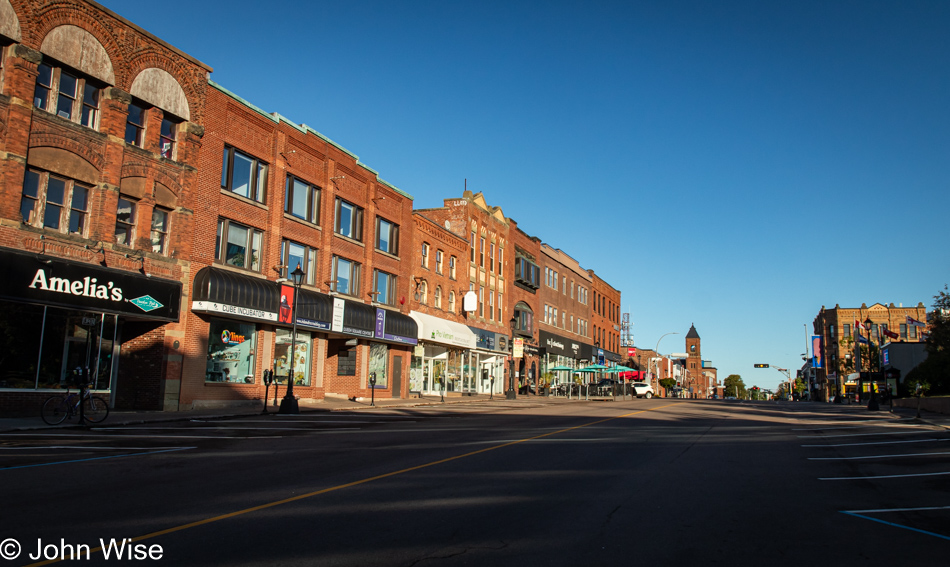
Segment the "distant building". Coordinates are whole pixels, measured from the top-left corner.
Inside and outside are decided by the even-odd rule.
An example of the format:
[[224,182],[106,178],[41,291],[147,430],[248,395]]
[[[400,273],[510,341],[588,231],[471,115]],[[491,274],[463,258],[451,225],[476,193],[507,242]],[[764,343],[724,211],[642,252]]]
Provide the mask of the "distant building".
[[[854,378],[861,371],[877,371],[877,361],[871,360],[871,368],[861,368],[860,360],[855,356],[859,336],[866,339],[876,346],[889,342],[896,343],[923,343],[925,327],[918,327],[927,322],[927,313],[924,304],[920,303],[914,308],[876,303],[868,307],[865,303],[859,308],[843,308],[838,305],[831,309],[822,306],[813,323],[813,333],[821,339],[815,366],[815,394],[822,402],[832,398],[836,394],[853,393],[862,388],[867,391],[870,386]],[[866,330],[861,329],[869,318],[871,322],[870,328]]]

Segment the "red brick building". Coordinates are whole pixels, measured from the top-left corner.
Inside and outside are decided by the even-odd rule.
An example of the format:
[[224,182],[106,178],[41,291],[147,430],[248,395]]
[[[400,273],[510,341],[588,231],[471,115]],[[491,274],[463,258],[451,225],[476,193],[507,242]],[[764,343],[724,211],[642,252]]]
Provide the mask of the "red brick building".
[[621,316],[620,312],[621,292],[596,275],[594,270],[588,270],[592,283],[593,300],[590,307],[594,346],[603,351],[602,355],[606,361],[620,363],[622,357],[620,351],[620,330]]
[[[506,386],[506,365],[509,346],[511,308],[508,303],[514,266],[510,236],[510,223],[500,208],[489,206],[483,195],[466,190],[461,198],[444,200],[443,207],[419,210],[419,214],[467,241],[466,253],[459,258],[456,267],[457,298],[461,297],[465,328],[460,328],[452,319],[436,320],[427,319],[427,313],[412,314],[417,321],[425,321],[420,330],[425,339],[424,353],[419,354],[413,362],[414,368],[423,368],[425,373],[423,390],[427,392],[446,392],[452,394],[501,393]],[[417,235],[416,246],[430,256],[438,252],[435,238],[423,231]],[[420,261],[414,269],[414,280],[426,279],[432,268],[425,268]],[[533,371],[528,365],[521,373]],[[466,294],[470,305],[464,306]]]
[[[877,348],[889,342],[919,343],[925,341],[927,314],[925,304],[919,303],[913,307],[905,307],[901,305],[876,303],[870,306],[863,304],[858,308],[843,308],[838,305],[830,309],[822,306],[813,323],[813,334],[819,338],[818,353],[814,353],[819,359],[816,370],[814,397],[826,401],[838,394],[854,394],[860,390],[866,396],[871,383],[859,381],[857,374],[862,371],[878,370],[878,360],[868,360],[868,348],[861,350],[856,349],[858,336],[868,339]],[[894,392],[898,392],[896,378],[889,385]],[[881,383],[878,391],[884,391],[885,384]],[[865,322],[870,319],[869,329]],[[863,365],[859,361],[859,351]]]
[[541,275],[540,261],[541,253],[541,240],[522,231],[513,219],[509,219],[511,240],[514,250],[513,284],[508,295],[512,316],[515,321],[513,333],[513,338],[522,338],[524,345],[524,355],[518,363],[522,365],[521,376],[525,376],[524,369],[538,368],[542,370],[533,373],[532,387],[522,391],[538,393],[542,392],[543,385],[540,381],[545,370],[541,354],[539,316],[542,312],[540,299]]
[[119,408],[160,409],[171,377],[181,374],[183,330],[181,284],[190,260],[198,151],[203,130],[208,67],[98,5],[80,1],[0,0],[0,25],[2,184],[0,188],[0,254],[7,273],[0,287],[3,364],[0,371],[0,407],[6,410],[35,409],[39,400],[66,386],[76,367],[87,373],[93,388]]
[[[539,325],[539,336],[544,357],[544,368],[559,366],[581,368],[590,364],[595,360],[592,320],[593,280],[589,273],[573,258],[561,250],[542,243],[540,247],[540,265],[541,277],[539,295],[540,310]],[[562,381],[566,379],[563,372],[557,377]]]
[[[355,398],[407,396],[411,349],[417,341],[417,325],[408,316],[412,279],[406,257],[412,257],[412,197],[383,181],[353,155],[310,128],[262,110],[212,82],[207,92],[206,129],[200,152],[193,260],[186,290],[188,297],[186,356],[180,402],[183,407],[245,402],[256,403],[264,396],[263,370],[271,370],[283,387],[292,375],[296,397],[317,399],[327,396]],[[303,273],[299,296],[290,281],[298,266]],[[292,313],[296,302],[296,345],[291,347],[294,332]]]

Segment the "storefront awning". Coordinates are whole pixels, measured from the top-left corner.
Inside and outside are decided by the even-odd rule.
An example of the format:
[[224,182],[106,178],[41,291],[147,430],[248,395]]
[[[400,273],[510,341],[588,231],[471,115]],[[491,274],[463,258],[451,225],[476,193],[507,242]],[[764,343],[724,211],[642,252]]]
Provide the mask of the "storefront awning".
[[443,344],[470,349],[475,348],[477,343],[477,337],[468,327],[462,324],[413,311],[409,315],[418,325],[418,339]]
[[275,322],[278,320],[279,288],[274,282],[208,266],[201,269],[195,276],[194,283],[192,308],[193,312],[215,313],[238,319]]

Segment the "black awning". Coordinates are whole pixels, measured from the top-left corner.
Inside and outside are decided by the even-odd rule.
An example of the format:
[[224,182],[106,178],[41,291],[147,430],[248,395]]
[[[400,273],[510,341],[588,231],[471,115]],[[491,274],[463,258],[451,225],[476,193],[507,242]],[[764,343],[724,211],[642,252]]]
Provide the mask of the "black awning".
[[278,318],[279,294],[278,286],[274,282],[208,266],[199,270],[195,276],[192,294],[192,310],[198,312],[217,313],[234,318],[275,322]]
[[357,302],[345,300],[345,304],[342,329],[343,333],[372,338],[375,334],[376,307]]
[[407,315],[393,311],[385,310],[385,318],[383,339],[406,344],[418,344],[418,326],[415,320]]
[[302,288],[299,292],[299,300],[296,305],[297,311],[297,322],[299,326],[308,327],[321,330],[330,330],[331,326],[333,310],[333,298],[327,295],[311,291]]

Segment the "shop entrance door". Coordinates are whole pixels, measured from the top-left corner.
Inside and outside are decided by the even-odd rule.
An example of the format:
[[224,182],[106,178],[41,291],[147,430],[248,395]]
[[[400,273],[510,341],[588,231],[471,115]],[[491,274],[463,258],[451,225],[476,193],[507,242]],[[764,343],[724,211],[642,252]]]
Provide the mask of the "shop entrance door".
[[114,336],[115,328],[115,316],[98,313],[89,313],[73,312],[67,317],[63,351],[61,375],[62,383],[70,380],[74,369],[81,368],[87,372],[93,389],[111,389],[111,384]]

